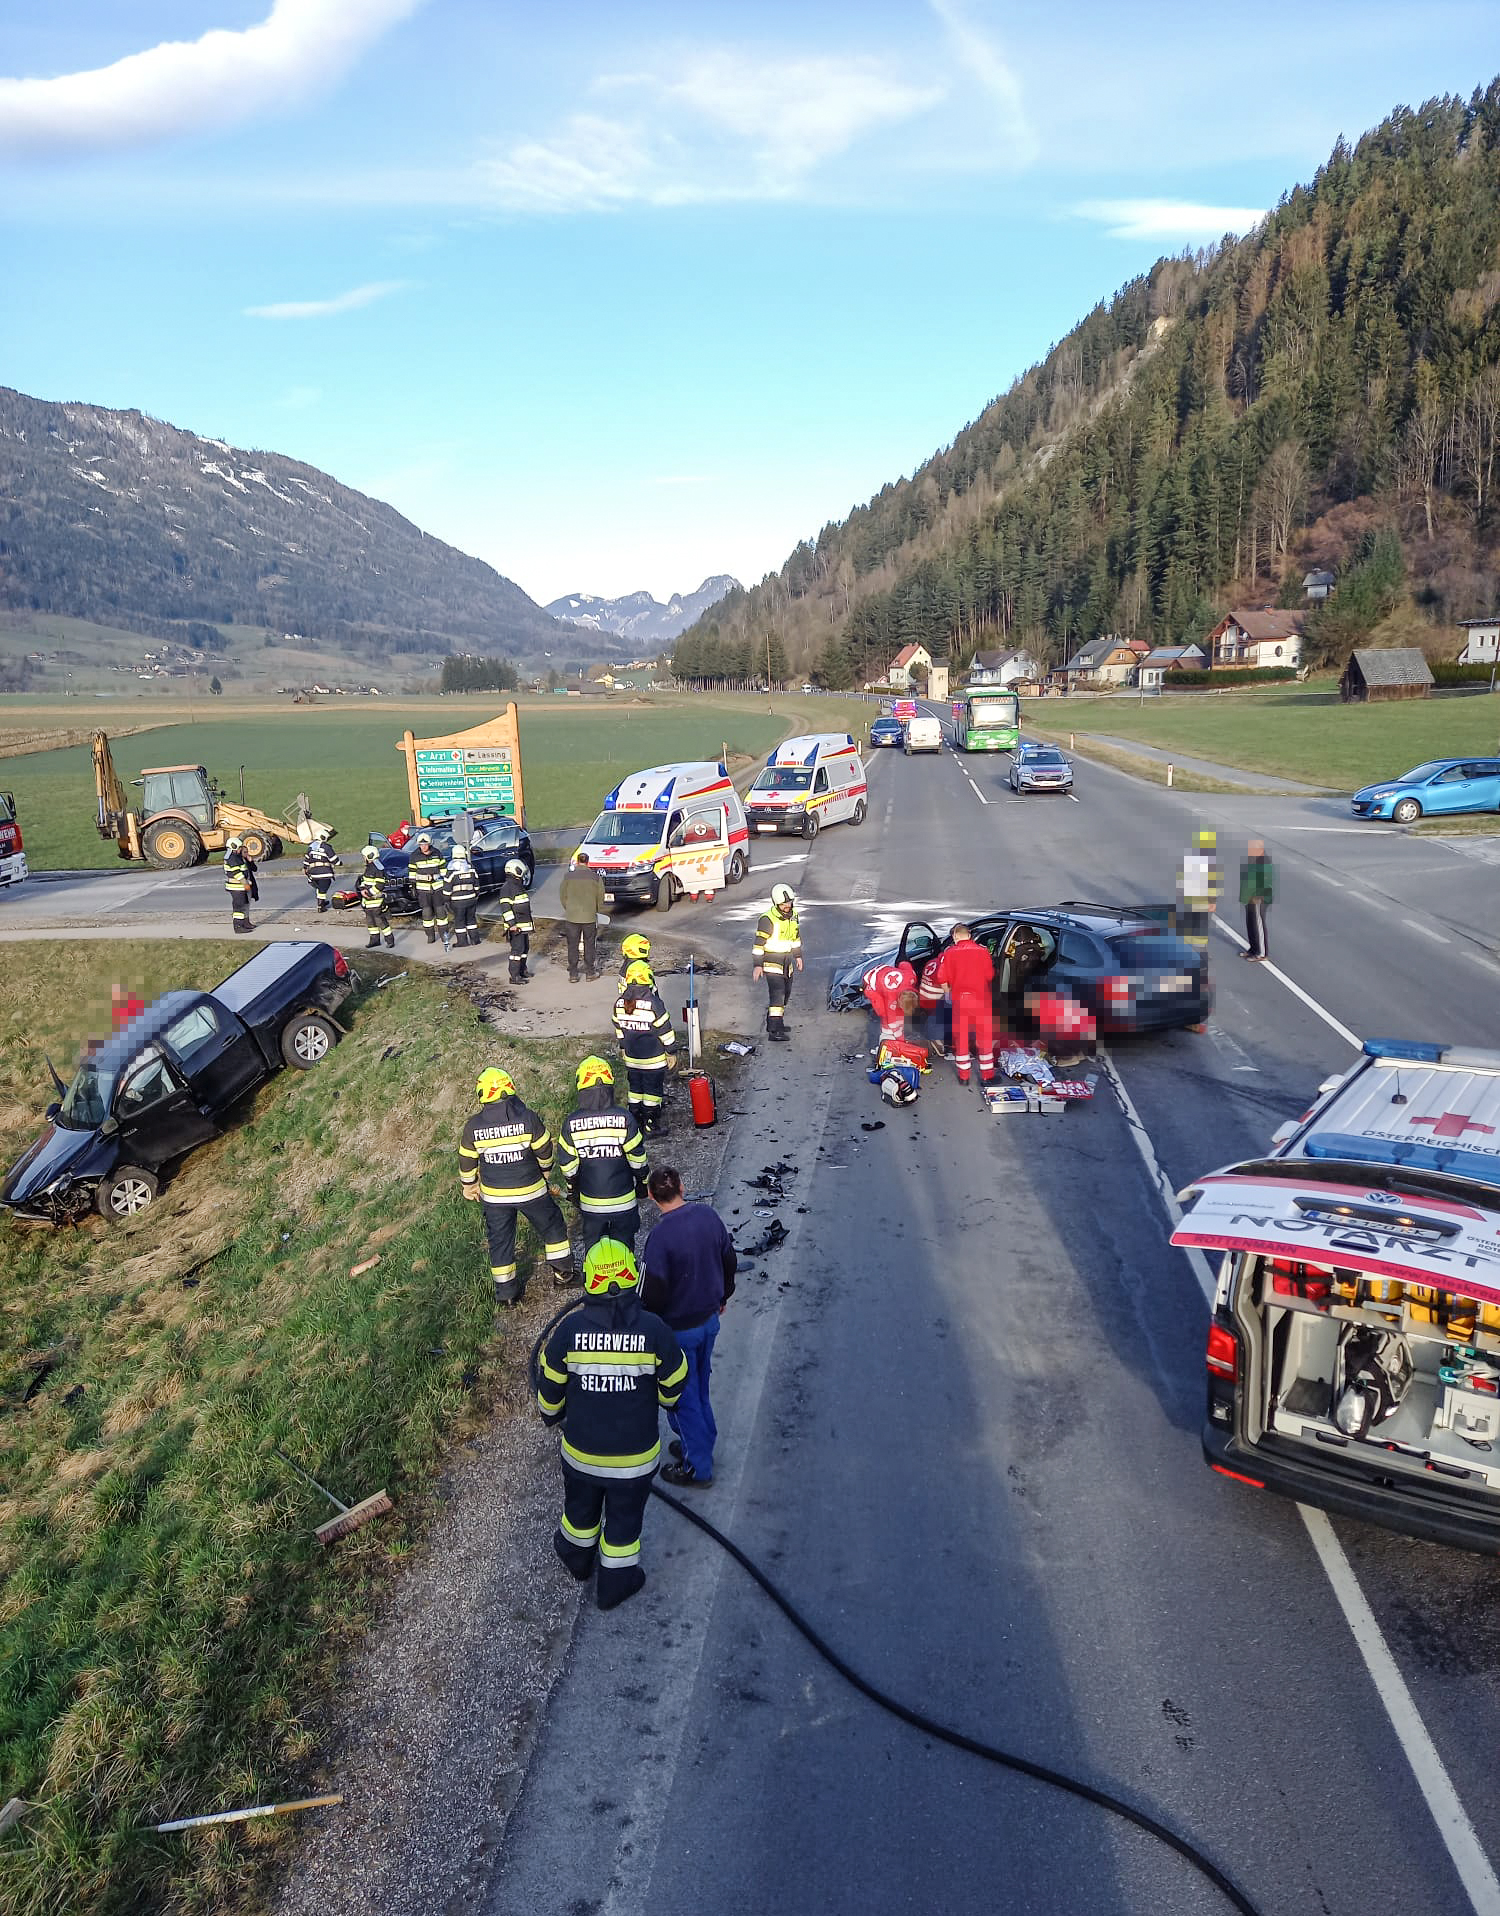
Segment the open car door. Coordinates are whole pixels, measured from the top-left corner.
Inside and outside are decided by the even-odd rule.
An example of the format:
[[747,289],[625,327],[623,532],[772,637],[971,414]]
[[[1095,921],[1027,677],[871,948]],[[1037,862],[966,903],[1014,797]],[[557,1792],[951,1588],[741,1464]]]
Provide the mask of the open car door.
[[923,921],[911,921],[904,926],[895,962],[899,963],[903,961],[910,963],[920,979],[923,968],[937,952],[943,940],[931,925]]

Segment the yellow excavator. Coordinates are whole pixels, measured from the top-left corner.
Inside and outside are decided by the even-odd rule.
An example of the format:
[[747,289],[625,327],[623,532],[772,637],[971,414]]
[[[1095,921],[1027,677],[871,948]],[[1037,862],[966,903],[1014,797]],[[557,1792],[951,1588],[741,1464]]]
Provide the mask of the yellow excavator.
[[201,764],[146,768],[135,782],[143,788],[139,806],[131,806],[113,760],[108,737],[102,730],[93,735],[92,748],[96,790],[96,826],[102,838],[115,840],[121,858],[142,859],[157,870],[189,868],[203,862],[210,852],[222,850],[229,836],[239,836],[248,855],[258,863],[281,854],[284,837],[294,837],[304,845],[316,838],[332,839],[335,829],[312,818],[305,794],[299,794],[296,812],[279,819],[243,802],[228,801]]

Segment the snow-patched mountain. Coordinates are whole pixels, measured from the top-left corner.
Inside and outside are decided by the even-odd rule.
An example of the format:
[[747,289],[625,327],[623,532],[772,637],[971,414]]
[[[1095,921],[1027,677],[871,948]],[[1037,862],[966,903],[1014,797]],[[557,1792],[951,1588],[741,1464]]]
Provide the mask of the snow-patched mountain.
[[431,537],[391,508],[302,463],[271,452],[248,452],[183,431],[139,412],[41,401],[0,386],[0,607],[48,611],[159,634],[165,621],[240,623],[335,639],[371,656],[436,654],[461,650],[535,657],[567,635],[516,585],[489,566]]
[[695,593],[674,595],[664,604],[644,590],[611,599],[585,592],[569,594],[550,602],[544,609],[553,616],[602,634],[614,634],[629,640],[633,646],[665,645],[730,592],[740,589],[739,581],[729,575],[714,575],[704,580]]

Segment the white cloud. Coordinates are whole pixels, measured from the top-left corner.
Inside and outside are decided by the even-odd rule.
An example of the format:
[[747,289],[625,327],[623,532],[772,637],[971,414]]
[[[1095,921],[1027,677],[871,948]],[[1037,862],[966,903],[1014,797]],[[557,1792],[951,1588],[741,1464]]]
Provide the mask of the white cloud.
[[249,307],[244,309],[245,316],[274,320],[296,320],[328,317],[356,310],[408,287],[409,281],[385,281],[365,284],[325,299],[283,302]]
[[1020,84],[994,39],[982,31],[955,0],[928,0],[933,14],[942,22],[968,70],[999,109],[1003,123],[998,130],[1010,141],[1017,161],[1027,165],[1038,156],[1039,144],[1029,121]]
[[608,75],[595,82],[594,93],[624,103],[624,112],[574,114],[549,138],[519,142],[478,168],[491,203],[516,211],[549,213],[608,209],[630,203],[662,205],[793,197],[805,189],[811,172],[877,128],[906,121],[939,105],[946,91],[942,82],[915,83],[879,59],[824,56],[766,57],[724,47],[688,55],[663,72]]
[[48,78],[0,78],[0,150],[44,152],[92,149],[141,144],[249,118],[332,85],[371,43],[422,5],[424,0],[275,0],[267,19],[242,31],[215,29],[190,42],[165,42],[101,68]]
[[1106,224],[1111,238],[1210,242],[1222,238],[1226,233],[1243,234],[1264,220],[1267,210],[1148,198],[1088,201],[1073,209],[1078,216]]

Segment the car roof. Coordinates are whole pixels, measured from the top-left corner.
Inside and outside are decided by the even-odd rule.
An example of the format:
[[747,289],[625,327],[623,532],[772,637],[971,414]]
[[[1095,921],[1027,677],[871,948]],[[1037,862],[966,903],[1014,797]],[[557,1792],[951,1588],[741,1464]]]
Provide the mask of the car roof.
[[89,1060],[97,1070],[116,1075],[185,1011],[202,1000],[205,994],[194,990],[176,990],[167,993],[148,1006],[98,1047]]

